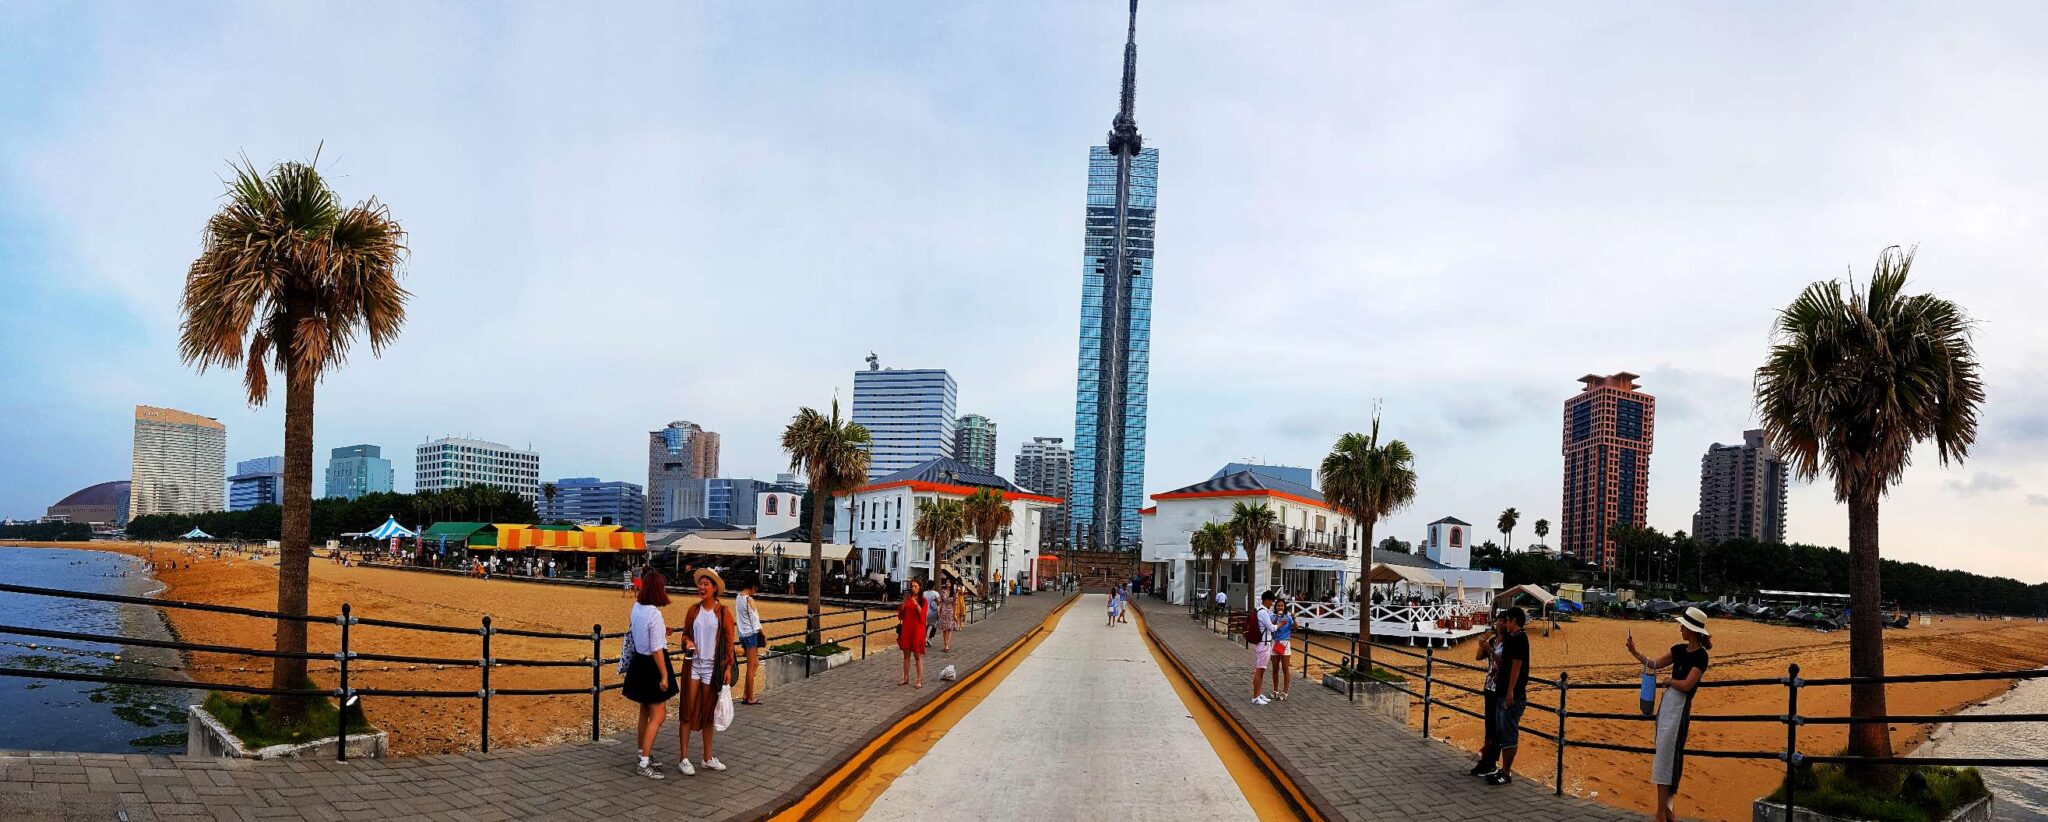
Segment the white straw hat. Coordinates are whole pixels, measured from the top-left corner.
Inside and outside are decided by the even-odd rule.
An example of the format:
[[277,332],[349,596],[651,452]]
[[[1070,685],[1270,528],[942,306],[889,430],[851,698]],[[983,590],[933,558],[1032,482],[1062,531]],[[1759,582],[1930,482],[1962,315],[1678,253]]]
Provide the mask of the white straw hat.
[[1698,607],[1688,607],[1678,618],[1679,624],[1699,635],[1710,636],[1710,632],[1706,626],[1706,615]]

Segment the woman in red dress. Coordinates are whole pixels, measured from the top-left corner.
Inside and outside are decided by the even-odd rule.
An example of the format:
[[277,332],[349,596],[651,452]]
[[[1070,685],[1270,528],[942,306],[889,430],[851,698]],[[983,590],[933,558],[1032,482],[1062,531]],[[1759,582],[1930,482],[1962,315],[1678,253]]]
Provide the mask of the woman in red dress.
[[898,613],[899,617],[898,645],[903,654],[903,677],[898,686],[911,684],[911,670],[914,659],[916,667],[916,682],[914,687],[922,688],[922,661],[926,650],[927,632],[927,619],[921,581],[914,578],[908,582]]

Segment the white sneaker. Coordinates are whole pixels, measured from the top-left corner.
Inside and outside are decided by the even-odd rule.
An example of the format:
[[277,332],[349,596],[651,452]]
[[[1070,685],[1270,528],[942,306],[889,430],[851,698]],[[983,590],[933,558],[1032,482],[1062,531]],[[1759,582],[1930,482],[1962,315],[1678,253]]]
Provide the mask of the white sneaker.
[[1261,706],[1269,704],[1269,700],[1264,696],[1263,695],[1256,697],[1252,700],[1252,704]]
[[703,761],[702,766],[704,769],[712,771],[724,771],[728,768],[716,758],[711,758]]
[[678,764],[678,772],[685,776],[691,776],[695,775],[695,770],[691,763],[687,758],[682,758]]

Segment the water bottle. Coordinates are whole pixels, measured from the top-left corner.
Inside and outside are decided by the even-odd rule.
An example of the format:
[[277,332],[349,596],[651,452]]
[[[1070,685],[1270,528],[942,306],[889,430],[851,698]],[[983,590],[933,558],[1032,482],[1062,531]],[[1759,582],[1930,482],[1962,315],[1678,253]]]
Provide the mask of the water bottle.
[[1650,665],[1646,661],[1641,678],[1641,682],[1639,694],[1639,706],[1642,714],[1647,716],[1655,714],[1656,676]]

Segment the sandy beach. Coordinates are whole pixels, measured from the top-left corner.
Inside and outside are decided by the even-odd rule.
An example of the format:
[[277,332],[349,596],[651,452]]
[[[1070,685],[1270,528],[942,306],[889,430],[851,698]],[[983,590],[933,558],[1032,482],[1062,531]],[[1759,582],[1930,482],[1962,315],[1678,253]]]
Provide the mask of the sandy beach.
[[[2048,626],[2032,622],[1937,617],[1931,626],[1886,631],[1886,671],[1893,675],[2036,668],[2048,662]],[[1848,631],[1829,632],[1733,619],[1712,620],[1714,646],[1708,678],[1728,680],[1785,676],[1788,664],[1799,663],[1804,679],[1848,675]],[[1565,623],[1547,636],[1541,623],[1531,625],[1533,673],[1548,679],[1567,669],[1573,682],[1636,682],[1641,671],[1622,645],[1632,631],[1642,652],[1654,656],[1680,640],[1674,623],[1594,618]],[[1675,807],[1682,817],[1747,819],[1751,800],[1774,789],[1784,774],[1781,762],[1696,758],[1687,759],[1682,794]],[[1566,791],[1648,814],[1655,796],[1648,780],[1649,756],[1566,748]],[[2010,681],[1891,685],[1887,710],[1896,714],[1949,714],[2007,692]],[[1776,723],[1694,723],[1688,746],[1696,749],[1782,751],[1785,740],[1784,725]],[[1703,714],[1783,714],[1787,705],[1784,685],[1702,690],[1694,711]],[[1569,729],[1571,739],[1649,746],[1655,733],[1651,723],[1572,718]],[[1440,709],[1432,715],[1432,735],[1476,752],[1483,732],[1477,720]],[[1572,711],[1637,713],[1636,691],[1574,691],[1569,699]],[[1525,734],[1516,769],[1547,784],[1555,771],[1555,747]],[[1847,715],[1847,687],[1802,688],[1799,713],[1809,716]],[[1801,751],[1811,753],[1839,751],[1846,746],[1847,726],[1811,726],[1800,729]],[[1893,725],[1892,735],[1902,754],[1924,743],[1932,725]],[[1530,709],[1524,718],[1529,727],[1555,730],[1555,715]],[[1532,685],[1528,696],[1533,705],[1556,705],[1556,690]],[[1469,641],[1439,655],[1470,663],[1476,646]],[[1480,710],[1480,698],[1440,688],[1463,708]],[[1478,688],[1481,675],[1455,670],[1445,678]],[[1411,724],[1420,728],[1420,708],[1411,713]]]
[[[509,578],[486,580],[370,566],[341,566],[316,557],[311,564],[310,613],[335,615],[346,601],[355,616],[472,628],[487,614],[496,628],[587,633],[597,623],[606,632],[623,631],[630,602],[617,590],[523,581]],[[155,559],[180,566],[155,572],[166,587],[159,598],[275,610],[276,559],[186,557],[180,544],[162,543],[155,547]],[[365,709],[372,723],[391,732],[391,749],[399,754],[448,752],[478,747],[480,714],[477,700],[365,697]],[[500,696],[492,698],[492,747],[588,738],[590,709],[588,696]],[[357,625],[351,631],[352,651],[453,659],[479,658],[479,637]],[[350,665],[352,687],[448,691],[478,688],[478,668],[356,661]],[[273,645],[274,627],[270,620],[176,609],[162,609],[179,638],[186,642],[267,649]],[[264,660],[193,652],[186,670],[194,680],[267,685],[270,671]],[[496,667],[492,673],[492,688],[588,688],[589,668]],[[583,660],[590,655],[590,642],[494,636],[492,656],[503,658]],[[634,707],[614,691],[601,697],[602,726],[608,731],[629,727]],[[137,543],[4,543],[0,544],[113,551],[149,558],[151,551]],[[334,625],[311,624],[308,643],[315,652],[337,648],[338,632]],[[763,620],[804,614],[801,603],[760,602]],[[309,666],[314,680],[326,687],[335,682],[335,663],[316,661]],[[689,602],[680,596],[666,609],[671,626],[681,623]],[[880,655],[893,648],[893,634],[871,637],[871,650]],[[858,623],[828,633],[828,639],[851,638],[857,654]],[[767,626],[770,636],[800,629],[800,621]],[[601,672],[604,685],[618,682],[619,676],[608,666]],[[618,640],[605,640],[602,653],[615,657]],[[831,626],[857,619],[858,615],[826,618]],[[873,628],[881,628],[883,615],[872,609]]]

